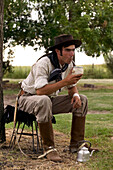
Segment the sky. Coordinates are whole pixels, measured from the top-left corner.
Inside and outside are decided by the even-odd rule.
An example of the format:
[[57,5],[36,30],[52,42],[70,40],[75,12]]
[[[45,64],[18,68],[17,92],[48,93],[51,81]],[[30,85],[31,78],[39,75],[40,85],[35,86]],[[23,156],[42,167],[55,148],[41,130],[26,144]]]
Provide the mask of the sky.
[[[12,65],[15,66],[31,66],[36,62],[38,58],[42,56],[44,53],[44,48],[42,48],[42,49],[35,52],[33,49],[33,47],[28,46],[24,48],[22,46],[18,45],[18,47],[17,45],[15,49],[14,47],[14,53],[15,59],[14,57]],[[101,56],[97,58],[95,58],[97,57],[93,58],[90,56],[85,55],[85,53],[81,52],[79,52],[75,51],[75,59],[76,65],[80,65],[95,64],[101,64],[105,63],[104,60],[105,59]],[[7,52],[6,50],[6,52],[5,55]]]

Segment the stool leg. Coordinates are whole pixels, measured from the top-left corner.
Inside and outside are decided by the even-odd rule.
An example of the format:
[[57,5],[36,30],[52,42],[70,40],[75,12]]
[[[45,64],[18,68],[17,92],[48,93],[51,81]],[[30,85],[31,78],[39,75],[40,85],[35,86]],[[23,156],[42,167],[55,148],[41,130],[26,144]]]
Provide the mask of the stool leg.
[[17,133],[18,135],[18,130],[20,126],[20,122],[18,120],[18,124],[16,134],[13,141],[13,144],[15,144],[16,138]]
[[33,125],[33,121],[32,124],[32,137],[33,149],[34,153],[35,152],[34,143],[34,132]]
[[37,138],[37,154],[39,152],[40,144],[39,143],[38,130],[38,123],[35,121],[36,134]]
[[[15,128],[13,131],[10,142],[9,146],[12,147],[13,147],[13,146],[15,143],[16,139],[16,135],[17,135],[20,124],[20,122],[18,122],[17,131]],[[17,125],[17,122],[16,123]],[[16,126],[15,127],[16,129]]]
[[[14,128],[12,134],[11,139],[9,145],[9,147],[12,147],[13,145],[14,136],[16,135],[16,132]],[[17,123],[17,122],[16,121],[16,123]]]
[[25,122],[24,124],[21,131],[18,141],[19,143],[21,138],[25,125]]

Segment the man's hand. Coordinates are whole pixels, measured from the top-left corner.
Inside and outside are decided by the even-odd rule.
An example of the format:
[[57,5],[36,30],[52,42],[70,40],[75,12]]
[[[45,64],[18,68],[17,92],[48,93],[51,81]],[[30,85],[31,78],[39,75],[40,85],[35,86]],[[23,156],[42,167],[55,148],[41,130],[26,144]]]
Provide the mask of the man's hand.
[[73,104],[73,108],[77,108],[81,107],[81,101],[79,97],[78,96],[74,96],[71,101],[71,104]]
[[83,74],[73,75],[72,76],[72,71],[73,67],[70,71],[70,72],[64,80],[66,81],[67,85],[70,85],[75,84],[79,81],[77,80],[80,80]]

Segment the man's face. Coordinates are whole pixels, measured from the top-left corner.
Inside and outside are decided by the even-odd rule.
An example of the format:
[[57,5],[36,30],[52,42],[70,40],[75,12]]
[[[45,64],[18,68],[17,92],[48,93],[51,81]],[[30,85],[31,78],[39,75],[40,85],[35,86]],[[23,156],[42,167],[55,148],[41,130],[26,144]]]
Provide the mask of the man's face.
[[69,64],[70,64],[73,59],[75,52],[75,45],[71,45],[67,47],[62,47],[62,55],[61,55],[59,50],[58,49],[59,52],[57,53],[60,64],[62,64],[62,65],[66,63]]

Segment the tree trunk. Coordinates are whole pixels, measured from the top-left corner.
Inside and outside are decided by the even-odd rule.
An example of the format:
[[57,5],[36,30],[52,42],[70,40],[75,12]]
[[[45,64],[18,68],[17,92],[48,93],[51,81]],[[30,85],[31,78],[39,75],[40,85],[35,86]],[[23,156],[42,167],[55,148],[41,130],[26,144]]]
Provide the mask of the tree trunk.
[[3,94],[2,80],[3,76],[2,66],[3,64],[3,25],[4,11],[4,0],[0,0],[0,143],[4,142],[6,140],[5,135],[5,123],[3,123],[2,118],[2,117],[4,113],[4,109]]

